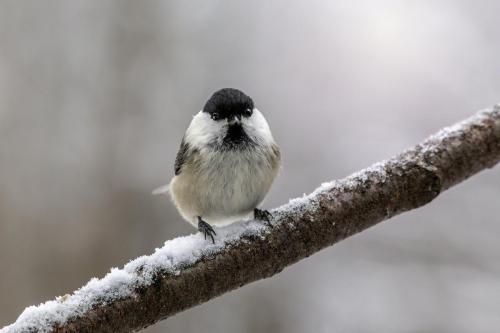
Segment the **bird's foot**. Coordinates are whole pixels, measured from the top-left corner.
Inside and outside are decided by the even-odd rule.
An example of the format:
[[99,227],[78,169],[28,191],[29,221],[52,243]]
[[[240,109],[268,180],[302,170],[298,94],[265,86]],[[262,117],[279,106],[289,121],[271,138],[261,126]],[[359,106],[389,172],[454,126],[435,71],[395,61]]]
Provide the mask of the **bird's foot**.
[[216,235],[216,233],[213,229],[211,225],[201,219],[201,217],[198,217],[198,229],[201,233],[205,234],[204,235],[205,240],[207,238],[207,234],[211,239],[214,244],[215,243],[214,239],[214,235]]
[[267,210],[261,210],[257,208],[255,208],[254,211],[254,218],[257,220],[263,221],[270,227],[272,227],[271,220],[273,217],[271,213]]

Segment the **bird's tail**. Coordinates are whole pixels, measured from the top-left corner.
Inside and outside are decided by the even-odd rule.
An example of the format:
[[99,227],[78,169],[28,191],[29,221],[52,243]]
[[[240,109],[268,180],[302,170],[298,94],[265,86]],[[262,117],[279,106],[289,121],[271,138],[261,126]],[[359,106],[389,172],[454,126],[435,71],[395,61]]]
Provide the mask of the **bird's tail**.
[[168,184],[154,190],[152,193],[154,195],[167,194],[169,192],[169,188],[170,184]]

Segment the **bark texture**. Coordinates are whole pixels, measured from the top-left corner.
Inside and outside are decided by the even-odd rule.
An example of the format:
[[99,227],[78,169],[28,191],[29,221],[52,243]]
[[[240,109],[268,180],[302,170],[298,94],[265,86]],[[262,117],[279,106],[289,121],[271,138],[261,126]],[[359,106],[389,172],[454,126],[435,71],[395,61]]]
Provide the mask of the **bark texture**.
[[95,304],[90,311],[70,319],[64,323],[54,323],[52,332],[128,332],[138,330],[175,314],[256,280],[273,276],[288,266],[320,250],[400,213],[425,205],[445,190],[484,169],[493,167],[500,159],[500,105],[479,113],[465,121],[443,130],[418,145],[395,157],[317,190],[308,198],[275,211],[276,219],[274,228],[263,236],[250,235],[232,243],[211,256],[203,257],[194,264],[181,270],[180,274],[174,275],[160,272],[155,276],[151,285],[136,288],[133,296],[107,303]]

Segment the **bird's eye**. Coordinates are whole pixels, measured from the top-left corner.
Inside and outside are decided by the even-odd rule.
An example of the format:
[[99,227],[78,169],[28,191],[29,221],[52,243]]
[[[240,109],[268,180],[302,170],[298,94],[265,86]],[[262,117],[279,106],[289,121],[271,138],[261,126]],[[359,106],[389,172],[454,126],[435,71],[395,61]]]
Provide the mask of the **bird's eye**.
[[214,112],[211,114],[211,118],[216,121],[220,119],[220,114],[216,112]]
[[249,117],[251,116],[253,112],[252,109],[248,108],[243,112],[243,114],[245,117]]

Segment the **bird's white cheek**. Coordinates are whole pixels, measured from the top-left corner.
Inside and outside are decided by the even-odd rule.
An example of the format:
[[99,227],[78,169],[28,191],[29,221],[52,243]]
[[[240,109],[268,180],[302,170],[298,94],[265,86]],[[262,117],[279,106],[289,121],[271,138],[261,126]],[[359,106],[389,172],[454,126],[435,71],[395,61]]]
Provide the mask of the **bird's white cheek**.
[[219,142],[222,140],[227,130],[226,127],[227,127],[224,121],[216,121],[212,120],[208,114],[200,111],[193,119],[191,123],[186,132],[185,138],[186,142],[193,146],[194,148],[201,149],[207,146],[207,144]]
[[243,120],[244,125],[248,135],[253,139],[257,141],[263,141],[266,143],[270,143],[275,142],[272,135],[268,124],[263,115],[255,108],[252,116]]

